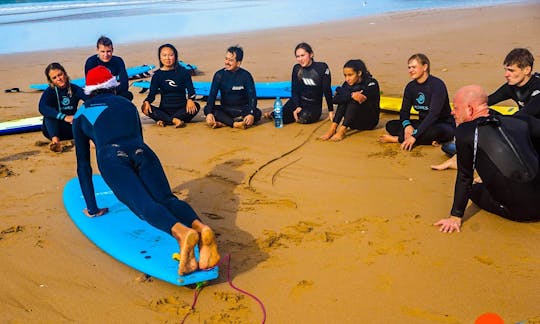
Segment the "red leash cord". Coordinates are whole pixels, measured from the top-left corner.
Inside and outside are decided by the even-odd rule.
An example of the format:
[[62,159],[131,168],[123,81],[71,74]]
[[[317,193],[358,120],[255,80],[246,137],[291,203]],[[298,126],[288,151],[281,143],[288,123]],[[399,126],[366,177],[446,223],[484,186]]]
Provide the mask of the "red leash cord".
[[[222,264],[225,259],[227,259],[227,281],[232,288],[237,291],[250,297],[256,301],[261,308],[263,315],[262,324],[264,324],[266,320],[266,311],[263,302],[259,298],[252,294],[246,291],[235,286],[230,278],[230,270],[231,256],[232,255],[228,254],[218,263]],[[193,303],[192,303],[190,312],[185,315],[181,322],[183,324],[187,318],[195,308],[196,303],[200,292],[204,286],[205,282],[199,282],[196,286]]]

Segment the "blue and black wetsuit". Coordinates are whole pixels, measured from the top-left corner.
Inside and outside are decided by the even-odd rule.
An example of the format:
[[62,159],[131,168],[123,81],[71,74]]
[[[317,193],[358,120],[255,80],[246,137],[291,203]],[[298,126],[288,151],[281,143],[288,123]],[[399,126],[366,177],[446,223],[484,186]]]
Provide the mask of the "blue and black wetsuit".
[[117,198],[126,205],[139,217],[155,227],[170,234],[173,226],[179,222],[191,228],[193,220],[199,219],[189,204],[178,199],[172,192],[158,157],[143,141],[141,125],[137,108],[125,98],[108,93],[104,93],[91,98],[82,105],[76,113],[73,125],[77,159],[77,173],[89,214],[94,214],[98,212],[92,180],[92,170],[90,162],[90,139],[95,143],[97,163],[102,176]]
[[[455,128],[455,122],[451,112],[448,93],[446,86],[442,80],[430,74],[424,83],[419,83],[415,80],[408,83],[404,91],[403,100],[400,112],[400,120],[392,120],[386,123],[386,129],[390,135],[397,136],[400,143],[404,141],[404,130],[406,126],[410,125],[415,129],[413,135],[416,139],[415,145],[430,145],[434,141],[441,143],[447,142],[453,139]],[[419,113],[419,119],[411,120],[411,107],[414,107]]]
[[85,64],[85,76],[89,70],[99,65],[104,66],[110,70],[112,75],[116,77],[120,84],[116,89],[116,94],[124,97],[131,101],[133,98],[133,94],[128,90],[129,86],[129,82],[128,78],[125,64],[122,58],[113,55],[109,62],[104,62],[100,60],[98,55],[91,55],[87,60]]
[[[510,173],[517,164],[538,165],[538,154],[532,146],[530,127],[526,122],[517,118],[506,116],[496,116],[502,120],[505,134],[520,157],[516,157],[511,150],[503,150],[504,145],[499,143],[503,137],[497,138],[497,131],[484,132],[483,127],[490,127],[488,118],[482,117],[459,125],[456,130],[457,163],[458,171],[455,186],[454,201],[450,215],[462,217],[469,199],[483,209],[514,221],[525,221],[540,220],[540,171],[531,179],[524,182],[512,175],[521,175],[520,173]],[[479,184],[473,184],[473,178],[475,168],[483,181]]]
[[[255,123],[261,119],[262,113],[257,107],[257,99],[254,80],[251,74],[243,68],[240,68],[235,71],[229,71],[222,69],[216,72],[213,79],[210,91],[204,111],[205,115],[213,114],[216,121],[220,122],[232,128],[235,120],[239,119],[251,114],[254,118]],[[219,92],[220,94],[220,105],[216,105],[216,100]]]
[[323,62],[312,62],[312,64],[303,69],[299,63],[293,67],[291,79],[291,99],[288,100],[283,107],[283,123],[287,124],[295,122],[293,113],[299,106],[303,109],[298,115],[299,123],[307,124],[316,122],[320,119],[322,112],[323,95],[326,100],[328,111],[333,111],[333,102],[331,86],[331,74],[327,64]]
[[[375,128],[379,122],[380,108],[380,89],[377,80],[368,75],[366,78],[361,80],[360,82],[351,86],[345,81],[342,86],[337,88],[333,99],[333,103],[338,105],[333,120],[334,123],[339,124],[343,118],[343,126],[353,129],[360,130],[367,130]],[[351,94],[356,91],[360,91],[368,98],[362,104],[352,99]]]
[[46,138],[51,139],[56,136],[61,140],[68,140],[73,139],[72,127],[70,123],[64,121],[64,118],[68,115],[75,115],[80,100],[84,101],[87,97],[82,89],[78,86],[74,84],[69,84],[66,88],[62,89],[57,87],[48,87],[41,96],[39,103],[39,112],[44,116],[43,120],[42,131]]
[[185,68],[178,66],[173,70],[158,70],[153,74],[148,95],[145,100],[151,104],[155,99],[156,94],[160,93],[161,95],[159,107],[152,106],[152,111],[148,116],[157,121],[162,121],[166,124],[173,125],[172,119],[177,118],[187,123],[196,116],[200,109],[199,103],[195,102],[197,109],[195,113],[188,113],[186,109],[187,100],[186,95],[193,100],[196,96],[192,80],[191,75]]

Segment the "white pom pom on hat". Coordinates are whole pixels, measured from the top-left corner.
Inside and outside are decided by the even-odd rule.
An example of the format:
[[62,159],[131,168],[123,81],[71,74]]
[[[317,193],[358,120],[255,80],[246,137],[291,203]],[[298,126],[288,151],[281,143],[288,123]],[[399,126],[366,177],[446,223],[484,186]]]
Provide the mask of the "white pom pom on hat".
[[93,91],[101,89],[108,89],[116,87],[120,84],[112,74],[109,69],[101,65],[99,65],[89,70],[86,76],[86,85],[84,89],[85,94],[90,95]]

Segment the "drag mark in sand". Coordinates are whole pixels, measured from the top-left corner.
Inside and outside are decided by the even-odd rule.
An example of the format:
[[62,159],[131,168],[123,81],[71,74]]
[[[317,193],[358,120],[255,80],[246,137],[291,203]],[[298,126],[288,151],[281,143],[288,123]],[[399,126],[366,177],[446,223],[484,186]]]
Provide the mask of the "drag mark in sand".
[[[255,191],[255,189],[252,185],[252,181],[256,174],[263,169],[274,162],[275,162],[281,159],[294,152],[306,144],[311,138],[314,134],[316,132],[324,125],[327,123],[325,121],[318,126],[312,130],[312,131],[302,143],[290,150],[284,153],[279,156],[268,161],[263,164],[252,173],[249,177],[248,184],[248,188],[253,191]],[[282,168],[281,168],[275,173],[274,174],[272,178],[272,185],[274,182],[274,178],[275,174],[279,172],[283,169],[293,163],[290,163],[289,164]]]

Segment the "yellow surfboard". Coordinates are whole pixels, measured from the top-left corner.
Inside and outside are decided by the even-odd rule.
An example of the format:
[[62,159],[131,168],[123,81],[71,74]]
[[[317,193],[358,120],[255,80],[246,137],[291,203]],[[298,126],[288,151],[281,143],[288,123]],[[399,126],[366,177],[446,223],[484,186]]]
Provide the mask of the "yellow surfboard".
[[[381,110],[389,111],[394,112],[399,112],[401,108],[402,100],[401,98],[391,97],[381,97],[380,104]],[[514,106],[491,106],[490,108],[504,115],[511,115],[518,111],[518,108]],[[418,114],[418,111],[411,107],[411,114]]]

